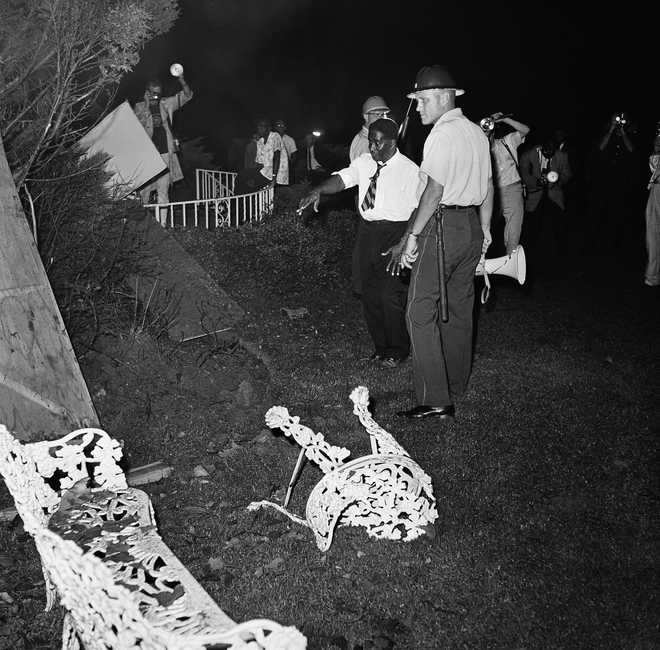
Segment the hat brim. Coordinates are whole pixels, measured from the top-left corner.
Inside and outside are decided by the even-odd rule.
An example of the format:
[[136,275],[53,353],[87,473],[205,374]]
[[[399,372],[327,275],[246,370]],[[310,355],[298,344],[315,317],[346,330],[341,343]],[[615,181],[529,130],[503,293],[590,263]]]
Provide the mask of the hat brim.
[[455,95],[458,96],[465,94],[465,90],[459,88],[437,87],[430,87],[428,88],[420,89],[406,95],[406,97],[412,99],[416,99],[420,94],[426,90],[439,89],[451,89],[455,90]]
[[366,114],[371,114],[369,113],[388,111],[386,112],[391,112],[391,109],[387,106],[379,106],[377,107],[373,107],[366,111]]

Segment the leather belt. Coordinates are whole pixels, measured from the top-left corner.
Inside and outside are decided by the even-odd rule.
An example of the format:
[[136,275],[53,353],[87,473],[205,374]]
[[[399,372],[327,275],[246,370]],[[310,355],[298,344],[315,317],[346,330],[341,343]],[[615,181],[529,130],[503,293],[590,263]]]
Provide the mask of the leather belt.
[[454,205],[450,205],[440,204],[440,209],[445,210],[464,211],[474,209],[475,209],[479,206],[473,205],[466,206]]

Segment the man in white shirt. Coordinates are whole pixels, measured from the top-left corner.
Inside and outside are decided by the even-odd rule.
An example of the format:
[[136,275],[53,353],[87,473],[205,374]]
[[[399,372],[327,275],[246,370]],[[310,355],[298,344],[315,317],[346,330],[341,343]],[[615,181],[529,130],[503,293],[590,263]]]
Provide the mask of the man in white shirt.
[[293,175],[297,154],[297,146],[294,139],[286,133],[286,123],[282,120],[277,120],[275,123],[275,129],[282,139],[284,149],[286,153],[288,161],[288,178],[286,183],[280,183],[278,179],[278,184],[289,184],[290,182],[294,182]]
[[242,170],[238,175],[236,183],[235,194],[245,194],[255,192],[269,185],[282,184],[288,184],[288,156],[282,154],[284,147],[280,135],[275,131],[271,130],[270,122],[264,118],[257,122],[257,148],[255,160],[255,168]]
[[455,104],[455,97],[463,93],[444,66],[425,66],[418,72],[414,89],[408,97],[416,99],[422,125],[434,125],[425,142],[421,172],[427,179],[425,190],[400,242],[391,250],[392,258],[388,267],[395,275],[402,268],[412,268],[408,297],[407,322],[410,334],[416,406],[397,415],[416,419],[429,417],[452,418],[455,413],[454,399],[466,391],[471,368],[472,342],[472,314],[474,302],[474,278],[476,267],[491,242],[490,225],[493,201],[493,188],[489,142],[481,128],[467,119]]
[[[518,148],[524,141],[530,130],[528,126],[501,113],[495,113],[491,117],[495,125],[488,133],[492,158],[494,180],[498,194],[500,211],[505,221],[504,236],[504,243],[507,255],[512,253],[519,244],[522,228],[524,212],[524,198],[523,187],[518,164]],[[508,125],[514,130],[504,135],[500,135],[499,123]]]
[[[349,149],[349,159],[351,163],[360,156],[369,153],[369,145],[368,136],[370,124],[379,119],[385,118],[389,116],[390,110],[384,99],[380,96],[370,96],[363,102],[362,111],[363,124],[359,132],[354,136]],[[362,283],[360,275],[360,263],[357,242],[360,238],[359,225],[356,240],[352,255],[352,284],[353,292],[359,296],[362,292]],[[359,208],[356,197],[356,211],[359,212]]]
[[300,200],[299,212],[312,203],[316,211],[321,194],[333,194],[357,185],[361,226],[357,244],[363,285],[362,300],[366,323],[375,348],[371,359],[388,368],[395,368],[408,357],[410,344],[405,321],[405,311],[407,288],[406,283],[400,276],[387,273],[385,253],[401,238],[411,214],[415,209],[423,189],[418,166],[399,152],[396,146],[398,127],[392,119],[380,119],[371,124],[368,131],[369,153],[361,155],[351,162],[350,166],[335,173]]

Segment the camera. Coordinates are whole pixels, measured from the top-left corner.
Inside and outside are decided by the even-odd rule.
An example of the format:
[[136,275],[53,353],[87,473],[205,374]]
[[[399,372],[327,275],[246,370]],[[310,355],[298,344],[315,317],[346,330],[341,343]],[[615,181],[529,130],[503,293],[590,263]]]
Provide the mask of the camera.
[[558,172],[551,170],[542,173],[541,177],[537,181],[537,185],[541,187],[546,187],[549,185],[557,182],[559,178]]
[[487,134],[493,130],[495,126],[495,120],[491,116],[481,119],[479,124],[483,131]]

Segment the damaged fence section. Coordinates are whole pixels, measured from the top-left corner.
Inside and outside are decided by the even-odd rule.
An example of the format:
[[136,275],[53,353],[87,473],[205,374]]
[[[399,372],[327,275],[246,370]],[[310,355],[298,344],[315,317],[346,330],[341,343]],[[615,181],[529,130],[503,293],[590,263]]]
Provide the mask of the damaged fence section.
[[196,196],[194,200],[174,202],[162,204],[146,204],[145,207],[154,215],[154,219],[164,226],[174,228],[202,227],[208,229],[238,227],[246,223],[259,222],[273,211],[274,188],[271,185],[252,193],[235,195],[234,190],[237,173],[214,170],[196,169]]

